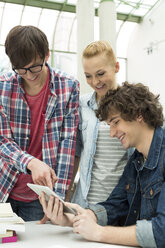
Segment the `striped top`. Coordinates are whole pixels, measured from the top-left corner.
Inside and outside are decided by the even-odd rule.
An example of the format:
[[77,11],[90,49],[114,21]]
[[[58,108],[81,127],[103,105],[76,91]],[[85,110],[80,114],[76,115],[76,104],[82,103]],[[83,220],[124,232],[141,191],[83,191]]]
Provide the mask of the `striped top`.
[[111,138],[110,135],[110,126],[108,125],[104,122],[100,122],[98,132],[98,136],[96,146],[96,150],[94,158],[93,166],[91,174],[91,183],[88,195],[88,200],[89,204],[95,204],[102,201],[106,200],[114,188],[117,184],[125,166],[127,162],[128,158],[127,153],[123,148],[121,142],[116,138]]

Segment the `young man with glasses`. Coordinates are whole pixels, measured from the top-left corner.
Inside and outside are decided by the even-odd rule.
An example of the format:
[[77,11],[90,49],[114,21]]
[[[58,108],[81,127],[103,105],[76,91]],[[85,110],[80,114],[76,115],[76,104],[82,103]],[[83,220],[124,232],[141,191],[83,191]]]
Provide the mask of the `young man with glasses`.
[[75,141],[78,122],[79,84],[76,80],[50,67],[47,62],[49,57],[49,47],[46,35],[39,29],[33,26],[23,26],[19,25],[10,30],[5,42],[5,49],[12,65],[12,68],[15,73],[9,73],[0,77],[0,201],[3,202],[7,200],[11,203],[13,210],[26,221],[39,219],[43,217],[43,211],[36,194],[27,187],[27,183],[33,183],[47,186],[54,189],[62,198],[64,198],[70,183],[72,174],[75,150]]

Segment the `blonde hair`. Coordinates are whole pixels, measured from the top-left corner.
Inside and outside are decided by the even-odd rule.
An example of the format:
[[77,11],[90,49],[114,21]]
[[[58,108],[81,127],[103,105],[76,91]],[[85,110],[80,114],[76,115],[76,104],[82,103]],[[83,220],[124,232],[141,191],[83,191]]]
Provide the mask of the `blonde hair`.
[[111,46],[108,42],[104,40],[99,40],[101,41],[96,41],[89,44],[84,50],[82,56],[82,58],[90,58],[94,56],[98,55],[102,53],[105,53],[107,57],[107,59],[112,63],[110,64],[114,64],[118,61],[116,61],[116,57]]

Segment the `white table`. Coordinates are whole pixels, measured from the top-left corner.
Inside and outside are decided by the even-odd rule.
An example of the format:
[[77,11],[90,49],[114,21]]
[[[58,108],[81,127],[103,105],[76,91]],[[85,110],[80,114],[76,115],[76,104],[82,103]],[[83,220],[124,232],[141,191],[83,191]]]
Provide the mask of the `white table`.
[[[50,224],[45,224],[41,225],[36,223],[37,222],[26,222],[25,225],[25,232],[17,232],[18,237],[18,241],[14,243],[15,242],[11,243],[1,244],[2,248],[35,248],[113,248],[125,248],[129,246],[126,246],[112,245],[94,242],[91,242],[86,240],[81,236],[72,232],[72,228],[68,227],[62,227]],[[131,248],[130,245],[129,248]]]

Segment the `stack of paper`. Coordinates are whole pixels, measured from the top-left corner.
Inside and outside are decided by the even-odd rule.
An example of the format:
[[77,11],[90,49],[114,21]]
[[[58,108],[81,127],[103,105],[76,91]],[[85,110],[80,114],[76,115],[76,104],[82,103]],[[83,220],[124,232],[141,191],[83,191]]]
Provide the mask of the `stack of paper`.
[[13,211],[11,207],[10,203],[0,203],[0,217],[5,217],[3,216],[8,217],[12,217],[13,215]]
[[16,233],[17,231],[21,231],[24,232],[25,230],[24,220],[20,217],[17,216],[13,211],[11,207],[10,203],[0,203],[0,243],[15,242],[17,241],[17,237]]

